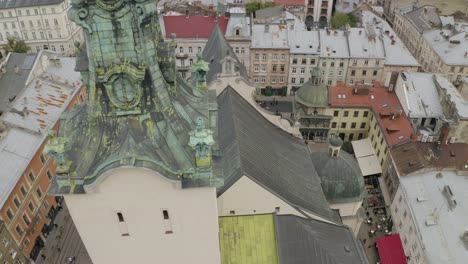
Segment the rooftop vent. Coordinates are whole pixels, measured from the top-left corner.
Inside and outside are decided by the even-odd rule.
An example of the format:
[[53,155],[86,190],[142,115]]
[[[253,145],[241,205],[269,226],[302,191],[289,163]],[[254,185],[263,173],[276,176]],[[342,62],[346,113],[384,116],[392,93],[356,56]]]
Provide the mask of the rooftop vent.
[[433,226],[438,224],[432,219],[429,219],[425,221],[425,225],[428,226]]
[[440,172],[439,172],[435,175],[437,179],[438,178],[442,178],[443,176],[444,175]]
[[443,188],[442,192],[447,200],[448,202],[449,208],[452,209],[456,207],[457,203],[455,199],[453,199],[453,194],[450,187],[451,186],[445,185]]
[[419,197],[415,200],[417,200],[417,202],[421,203],[422,202],[427,201],[427,199],[423,197]]
[[264,28],[265,33],[268,33],[270,28],[269,29],[269,25],[265,25]]

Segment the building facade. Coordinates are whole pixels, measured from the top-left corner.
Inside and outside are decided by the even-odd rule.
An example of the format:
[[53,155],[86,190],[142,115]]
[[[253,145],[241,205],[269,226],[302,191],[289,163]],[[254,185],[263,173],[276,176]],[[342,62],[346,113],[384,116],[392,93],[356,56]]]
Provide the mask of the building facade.
[[287,30],[283,25],[275,24],[257,24],[253,26],[252,37],[252,41],[250,53],[250,77],[254,84],[255,85],[261,88],[261,93],[265,95],[287,95],[287,86],[290,64],[289,66],[290,49],[287,40]]
[[306,24],[308,28],[310,28],[315,25],[322,27],[326,26],[330,20],[332,15],[333,6],[334,2],[333,0],[306,0],[307,13],[306,14]]
[[2,221],[0,221],[0,260],[2,263],[6,263],[25,264],[30,263],[29,259],[24,253],[19,246],[15,243],[13,238],[9,231],[5,226],[5,223]]
[[[42,50],[49,50],[66,55],[74,55],[76,49],[75,42],[83,43],[83,38],[81,29],[74,23],[69,20],[67,14],[70,4],[70,0],[56,0],[50,1],[43,0],[32,2],[12,1],[5,1],[0,4],[0,50],[7,42],[7,38],[12,37],[23,40],[30,49],[30,52],[38,52]],[[15,2],[10,6],[10,2]]]
[[[0,136],[1,174],[4,188],[0,194],[1,198],[0,216],[12,237],[11,243],[15,243],[26,256],[36,259],[42,247],[49,232],[53,227],[57,204],[55,197],[47,195],[56,167],[50,158],[42,153],[46,143],[49,130],[56,128],[56,123],[62,111],[66,108],[83,102],[86,97],[85,92],[74,69],[75,65],[75,59],[62,57],[57,57],[56,53],[43,51],[31,55],[11,53],[2,67],[5,71],[0,78],[0,85],[3,89],[8,88],[3,84],[8,83],[18,91],[10,105],[10,111],[6,111],[1,117],[2,135]],[[17,69],[16,63],[23,65],[22,69]],[[9,146],[16,146],[12,150]]]

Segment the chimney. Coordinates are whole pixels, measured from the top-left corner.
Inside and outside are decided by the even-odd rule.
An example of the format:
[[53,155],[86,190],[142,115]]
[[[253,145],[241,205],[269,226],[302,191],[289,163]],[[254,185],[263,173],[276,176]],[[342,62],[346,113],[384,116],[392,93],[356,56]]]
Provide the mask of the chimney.
[[468,56],[468,52],[465,52],[464,57],[467,58]]
[[362,33],[362,30],[359,30],[359,35],[363,34]]
[[269,32],[269,25],[265,24],[264,27],[264,32],[267,33]]
[[391,45],[395,45],[395,42],[397,41],[393,40],[391,41]]

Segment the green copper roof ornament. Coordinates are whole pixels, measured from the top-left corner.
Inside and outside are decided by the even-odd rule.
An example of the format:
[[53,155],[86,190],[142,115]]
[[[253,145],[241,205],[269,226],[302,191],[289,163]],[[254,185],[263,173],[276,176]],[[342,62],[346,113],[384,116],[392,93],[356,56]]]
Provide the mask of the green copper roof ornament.
[[209,66],[198,54],[197,71],[200,75],[196,85],[188,82],[175,70],[175,34],[170,43],[163,42],[157,12],[157,0],[73,0],[68,13],[71,20],[82,27],[86,42],[77,62],[88,93],[88,100],[83,104],[66,111],[61,117],[58,135],[51,137],[50,144],[46,149],[57,161],[59,167],[49,192],[56,195],[75,193],[86,193],[88,187],[99,183],[98,179],[106,172],[123,167],[141,167],[158,172],[164,177],[181,182],[183,188],[191,188],[211,186],[221,186],[223,182],[222,172],[219,166],[212,166],[218,160],[217,156],[212,157],[211,149],[218,136],[212,132],[217,130],[216,118],[217,114],[216,93],[207,89],[205,77]]
[[66,159],[66,153],[69,141],[67,138],[61,137],[56,136],[55,131],[51,129],[49,132],[49,142],[45,147],[43,151],[45,154],[54,159],[55,163],[57,164],[56,173],[59,174],[66,174],[69,172],[72,162]]
[[208,63],[203,60],[201,51],[198,51],[196,55],[197,59],[195,63],[193,63],[192,68],[192,72],[195,78],[196,86],[201,89],[207,89],[206,74],[208,73],[209,69]]
[[211,159],[212,157],[211,152],[211,148],[215,142],[213,138],[213,131],[206,129],[204,120],[202,117],[198,117],[196,121],[196,129],[190,132],[190,136],[189,145],[193,149],[195,150],[196,164],[198,168],[203,168],[211,166]]

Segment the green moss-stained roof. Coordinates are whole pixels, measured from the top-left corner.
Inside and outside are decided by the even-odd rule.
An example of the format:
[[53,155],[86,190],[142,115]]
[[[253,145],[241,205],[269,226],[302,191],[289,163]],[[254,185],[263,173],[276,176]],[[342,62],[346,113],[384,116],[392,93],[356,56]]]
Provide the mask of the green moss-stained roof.
[[241,216],[219,217],[219,229],[222,264],[274,264],[278,263],[277,245],[276,244],[274,216],[270,214],[263,215]]
[[324,84],[316,84],[318,85],[313,84],[311,80],[307,81],[297,92],[295,97],[296,101],[308,107],[326,107],[328,104],[328,87]]

